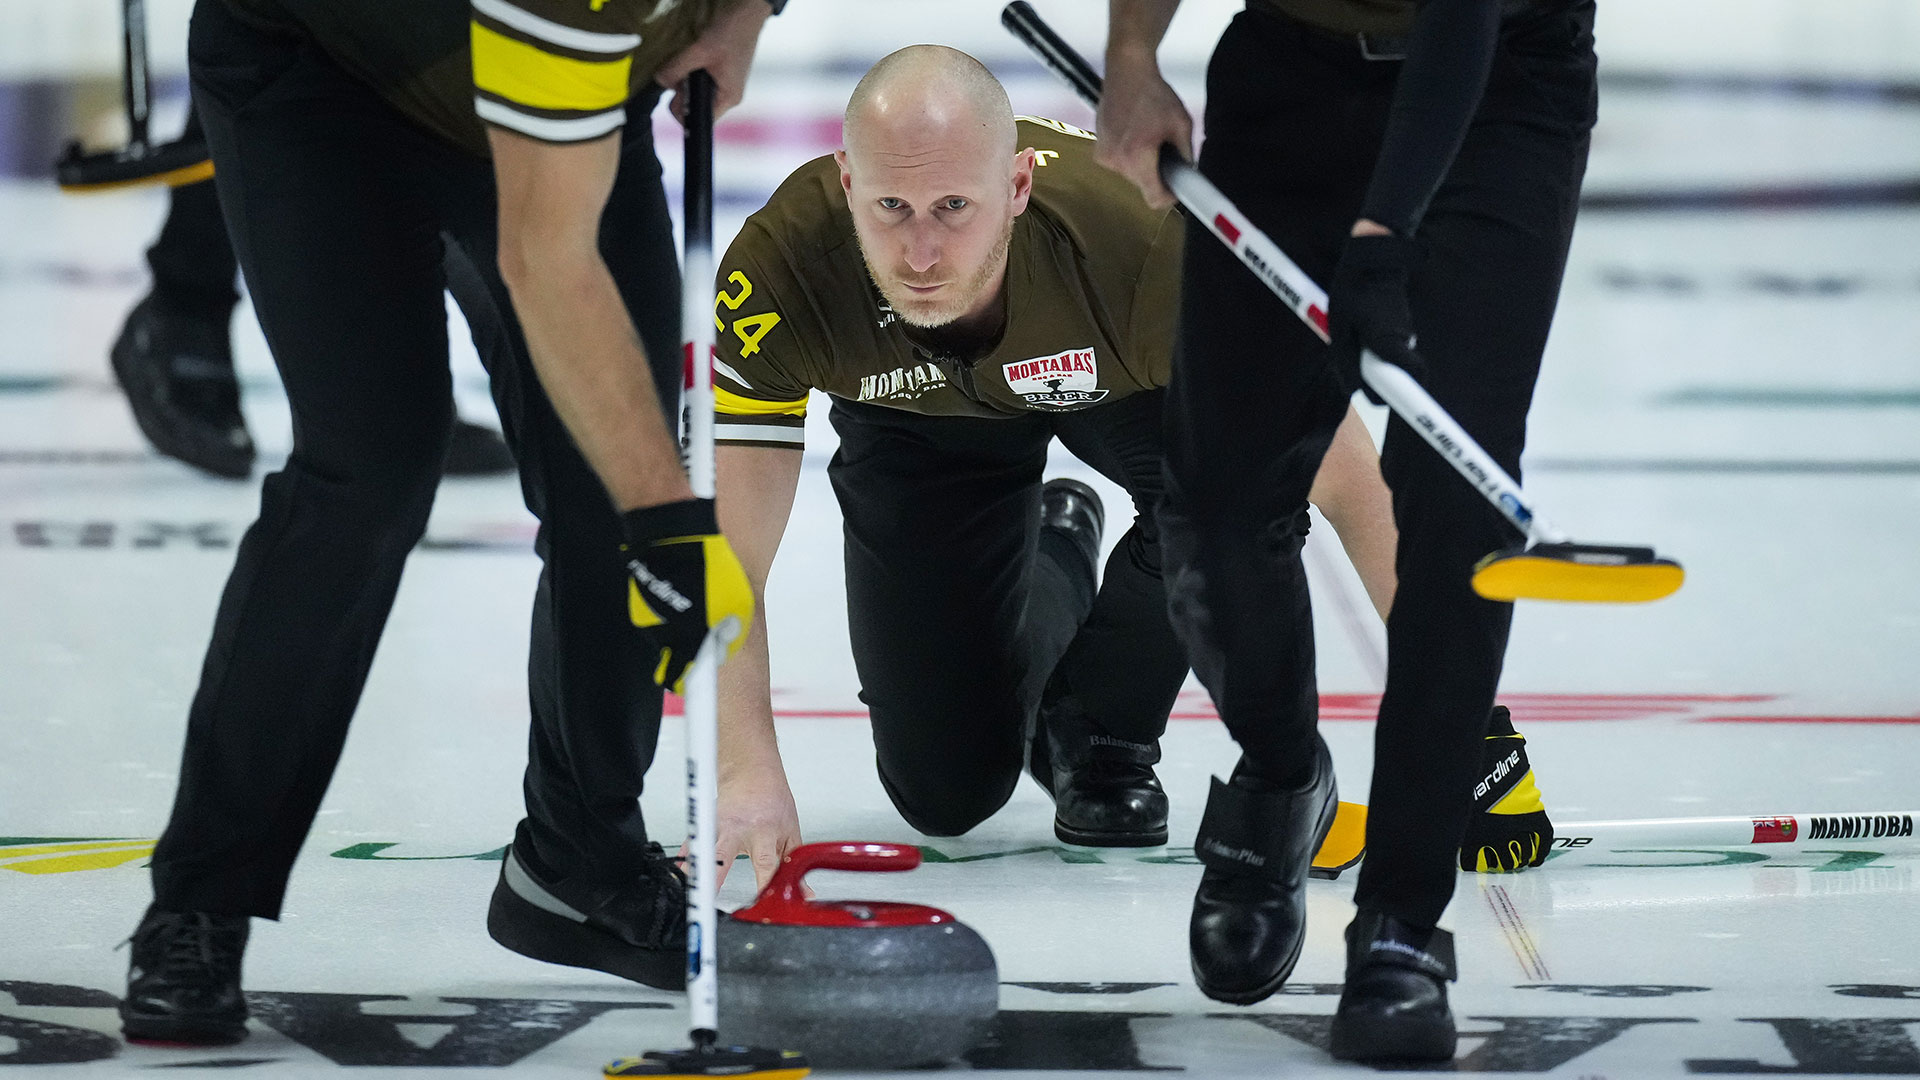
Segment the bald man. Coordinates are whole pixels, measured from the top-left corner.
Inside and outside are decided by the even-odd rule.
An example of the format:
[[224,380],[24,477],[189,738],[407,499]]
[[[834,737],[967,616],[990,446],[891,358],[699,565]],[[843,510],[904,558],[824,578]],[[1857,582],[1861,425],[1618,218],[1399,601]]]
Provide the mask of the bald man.
[[[717,459],[720,521],[744,564],[758,604],[793,503],[810,392],[825,392],[840,442],[828,471],[844,520],[849,629],[883,786],[908,824],[929,835],[964,834],[1005,804],[1024,764],[1055,800],[1055,834],[1073,844],[1146,847],[1167,841],[1167,802],[1153,771],[1169,712],[1189,668],[1168,619],[1153,507],[1162,492],[1161,388],[1168,380],[1183,232],[1174,213],[1147,209],[1127,182],[1093,164],[1091,134],[1053,121],[1013,116],[1003,88],[973,57],[939,46],[916,46],[885,57],[862,79],[846,109],[844,150],[801,166],[745,225],[718,268]],[[797,816],[774,740],[765,618],[721,675],[720,856],[748,853],[762,881],[799,836]],[[1313,489],[1383,615],[1392,599],[1394,530],[1375,449],[1351,414]],[[1042,475],[1052,439],[1129,492],[1135,516],[1096,581],[1104,511],[1090,487]]]

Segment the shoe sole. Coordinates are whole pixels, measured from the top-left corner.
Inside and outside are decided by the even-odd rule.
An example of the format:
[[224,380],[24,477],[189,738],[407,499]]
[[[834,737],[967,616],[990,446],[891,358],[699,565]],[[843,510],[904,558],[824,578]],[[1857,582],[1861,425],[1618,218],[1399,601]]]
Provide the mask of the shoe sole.
[[[1257,987],[1249,990],[1232,990],[1209,986],[1190,955],[1190,969],[1194,975],[1197,986],[1206,997],[1224,1003],[1238,1005],[1252,1005],[1271,997],[1289,978],[1301,955],[1306,935],[1302,932],[1291,954],[1274,977]],[[1337,785],[1329,785],[1332,789],[1316,825],[1314,844],[1310,851],[1318,851],[1331,827],[1338,807]]]
[[1117,848],[1142,848],[1164,846],[1169,838],[1169,831],[1165,826],[1155,831],[1101,832],[1075,829],[1063,823],[1057,817],[1053,826],[1057,838],[1066,843],[1086,847]]
[[487,928],[490,936],[502,946],[528,958],[554,964],[597,970],[661,990],[684,990],[687,965],[685,950],[653,950],[630,944],[607,933],[537,908],[502,885],[495,889],[488,911]]
[[246,1020],[216,1022],[184,1020],[178,1017],[154,1016],[130,1013],[123,1008],[120,1012],[123,1035],[128,1042],[151,1046],[194,1047],[231,1045],[244,1040],[247,1034]]
[[1347,1015],[1337,1013],[1331,1026],[1330,1055],[1339,1060],[1368,1063],[1377,1062],[1440,1062],[1453,1060],[1457,1046],[1457,1032],[1449,1016],[1445,1025],[1422,1021],[1395,1020],[1373,1015],[1364,1021],[1365,1034],[1349,1030],[1349,1025],[1364,1023],[1357,1019],[1347,1020]]

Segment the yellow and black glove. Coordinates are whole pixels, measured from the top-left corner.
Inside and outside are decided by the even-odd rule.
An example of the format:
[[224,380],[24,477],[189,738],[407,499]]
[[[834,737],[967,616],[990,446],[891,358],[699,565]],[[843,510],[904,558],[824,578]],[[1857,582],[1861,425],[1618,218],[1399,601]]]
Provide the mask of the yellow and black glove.
[[1525,738],[1516,732],[1506,706],[1496,706],[1491,713],[1488,735],[1484,741],[1483,772],[1474,790],[1474,809],[1458,858],[1462,870],[1484,872],[1513,872],[1542,865],[1551,849],[1555,834],[1535,782],[1525,748]]
[[716,631],[725,647],[724,660],[742,648],[751,626],[754,607],[751,588],[743,568],[725,537],[719,533],[713,500],[694,499],[631,511],[623,515],[628,576],[628,602],[631,621],[659,651],[653,681],[682,693],[685,673],[709,632]]

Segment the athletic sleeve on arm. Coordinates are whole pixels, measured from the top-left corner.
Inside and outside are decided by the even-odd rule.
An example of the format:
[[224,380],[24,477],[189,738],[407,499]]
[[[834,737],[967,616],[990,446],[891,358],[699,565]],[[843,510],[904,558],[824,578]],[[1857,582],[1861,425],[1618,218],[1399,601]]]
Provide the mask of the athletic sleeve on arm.
[[781,310],[784,291],[775,284],[775,277],[746,250],[757,238],[750,223],[728,252],[717,273],[715,298],[716,350],[714,369],[715,432],[718,445],[755,445],[802,449],[811,382],[805,374],[804,352],[795,319]]
[[1500,0],[1421,0],[1399,77],[1382,147],[1361,214],[1404,237],[1412,235],[1455,158],[1485,90],[1500,30],[1501,8]]
[[476,111],[483,122],[551,143],[587,142],[605,136],[622,126],[630,93],[634,53],[641,43],[634,0],[471,0],[471,42]]

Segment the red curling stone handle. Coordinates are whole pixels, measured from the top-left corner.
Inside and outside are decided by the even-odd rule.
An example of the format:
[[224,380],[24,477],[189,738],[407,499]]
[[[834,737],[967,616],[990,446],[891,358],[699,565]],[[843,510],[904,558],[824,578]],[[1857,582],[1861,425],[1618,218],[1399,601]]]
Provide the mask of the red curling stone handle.
[[865,872],[909,871],[921,865],[921,854],[917,846],[881,843],[839,842],[806,844],[791,851],[752,905],[733,912],[732,919],[769,925],[849,927],[933,925],[957,921],[947,912],[921,905],[873,901],[828,901],[806,900],[802,878],[814,869]]

